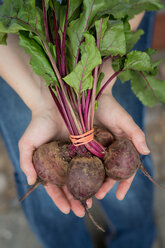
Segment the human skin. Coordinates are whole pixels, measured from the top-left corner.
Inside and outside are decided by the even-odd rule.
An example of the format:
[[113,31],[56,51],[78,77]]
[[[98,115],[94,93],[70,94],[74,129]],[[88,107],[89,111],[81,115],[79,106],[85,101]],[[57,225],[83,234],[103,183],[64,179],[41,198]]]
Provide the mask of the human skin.
[[[18,44],[18,36],[10,34],[8,40],[8,46],[0,46],[0,74],[17,93],[22,99],[32,112],[32,119],[28,127],[19,142],[20,160],[20,165],[27,178],[29,185],[34,184],[37,176],[32,163],[32,156],[35,149],[45,143],[55,139],[68,139],[68,132],[55,104],[53,100],[50,96],[50,93],[44,82],[41,78],[34,74],[29,64],[30,58]],[[140,153],[145,155],[149,153],[144,134],[140,128],[135,123],[131,117],[117,102],[112,95],[112,88],[116,80],[113,80],[99,99],[97,111],[95,115],[95,123],[98,124],[103,125],[113,132],[117,136],[126,136],[133,141],[134,145]],[[78,201],[74,199],[65,186],[61,188],[48,184],[45,188],[56,205],[62,212],[67,214],[72,210],[77,216],[81,217],[85,214],[84,209]],[[134,177],[133,175],[130,179],[120,182],[117,189],[116,196],[119,200],[123,199],[129,188]],[[107,179],[99,191],[95,196],[101,200],[117,181]],[[111,65],[111,61],[106,61],[103,65],[101,69],[104,73],[105,77],[102,84],[114,73]],[[144,13],[142,13],[130,21],[132,30],[136,29]],[[89,207],[93,204],[90,198],[87,203]]]

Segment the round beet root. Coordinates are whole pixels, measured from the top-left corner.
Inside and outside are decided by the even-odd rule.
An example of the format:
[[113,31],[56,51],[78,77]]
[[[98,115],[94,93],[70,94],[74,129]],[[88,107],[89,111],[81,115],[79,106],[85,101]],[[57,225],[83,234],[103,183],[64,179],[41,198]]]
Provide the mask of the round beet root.
[[117,140],[111,145],[110,145],[104,158],[104,162],[106,173],[107,176],[115,180],[124,180],[129,178],[136,172],[139,167],[141,163],[139,154],[135,147],[131,141],[125,138],[119,140]]
[[58,142],[50,142],[52,143],[44,144],[37,149],[34,153],[33,158],[33,164],[39,178],[45,183],[49,183],[54,184],[60,186],[64,185],[66,183],[68,164],[68,162],[64,160],[61,154]]
[[71,160],[70,165],[68,170],[67,185],[68,189],[73,196],[82,203],[86,202],[86,200],[93,196],[99,189],[102,185],[105,177],[105,170],[102,162],[99,158],[95,157],[88,158],[86,157],[76,157]]
[[115,180],[125,180],[129,178],[139,169],[140,169],[145,176],[147,176],[150,181],[154,184],[160,188],[165,191],[165,188],[157,183],[148,172],[145,168],[141,162],[139,153],[138,152],[135,147],[131,141],[125,138],[124,138],[114,142],[113,144],[109,146],[108,150],[104,158],[104,162],[106,174],[109,177]]
[[104,128],[95,126],[94,129],[94,134],[95,138],[99,143],[105,147],[107,147],[114,142],[114,137],[111,132]]

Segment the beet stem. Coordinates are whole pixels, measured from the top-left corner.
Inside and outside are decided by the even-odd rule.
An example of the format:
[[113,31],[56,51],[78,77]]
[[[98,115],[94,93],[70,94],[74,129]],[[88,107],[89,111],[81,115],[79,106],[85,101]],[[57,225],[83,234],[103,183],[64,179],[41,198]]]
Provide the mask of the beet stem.
[[91,221],[97,228],[103,232],[105,232],[105,230],[95,221],[88,208],[86,202],[81,202],[81,203],[85,209],[85,211],[87,215]]
[[119,70],[113,74],[101,88],[98,93],[96,97],[97,102],[98,100],[102,94],[102,93],[109,84],[114,78],[118,76],[118,74],[123,70],[121,69]]
[[19,199],[19,202],[23,202],[21,201],[25,200],[25,198],[31,194],[36,188],[42,184],[43,184],[43,181],[39,178],[38,177],[34,185],[28,189],[28,190],[25,194],[24,196]]
[[143,165],[144,164],[140,164],[139,169],[141,169],[141,170],[145,176],[147,176],[150,181],[156,186],[165,191],[165,188],[157,183],[151,176],[148,172]]

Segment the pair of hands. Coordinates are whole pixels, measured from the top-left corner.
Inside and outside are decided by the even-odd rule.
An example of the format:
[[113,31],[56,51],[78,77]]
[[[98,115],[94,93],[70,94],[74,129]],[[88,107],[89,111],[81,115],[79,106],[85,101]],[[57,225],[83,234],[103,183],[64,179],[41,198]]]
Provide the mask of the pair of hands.
[[[67,130],[63,121],[55,105],[54,108],[49,109],[45,108],[46,109],[41,108],[34,112],[33,111],[32,120],[30,124],[26,130],[19,143],[20,155],[20,160],[21,168],[27,177],[28,183],[31,184],[35,183],[36,177],[37,176],[33,166],[32,159],[33,151],[38,147],[44,143],[48,142],[55,139],[67,139],[68,134]],[[99,106],[95,116],[95,120],[96,124],[104,125],[106,127],[116,136],[126,136],[133,141],[134,145],[141,154],[148,154],[149,152],[145,141],[145,137],[142,131],[135,123],[128,113],[118,104],[111,94],[104,94],[99,101]],[[60,188],[54,185],[47,184],[45,188],[55,204],[63,213],[67,214],[72,210],[78,217],[83,217],[85,213],[84,209],[77,199],[76,201],[73,197],[68,191],[66,186]],[[120,182],[117,189],[116,196],[119,200],[123,199],[129,188],[134,177],[133,176],[127,180]],[[105,197],[105,196],[114,185],[117,181],[107,178],[102,186],[95,196],[97,199],[101,199]],[[88,207],[92,207],[92,199],[89,199],[87,202]]]

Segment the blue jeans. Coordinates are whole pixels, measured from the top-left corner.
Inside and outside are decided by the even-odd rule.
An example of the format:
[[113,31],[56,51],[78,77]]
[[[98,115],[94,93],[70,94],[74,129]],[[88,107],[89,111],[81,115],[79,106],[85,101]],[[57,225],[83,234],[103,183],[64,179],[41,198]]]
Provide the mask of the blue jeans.
[[[153,220],[153,185],[139,170],[136,176],[127,195],[123,201],[118,201],[115,196],[116,186],[111,190],[104,199],[100,201],[100,205],[107,218],[112,224],[115,231],[115,236],[112,236],[108,227],[105,237],[107,241],[107,247],[116,248],[150,248],[155,238],[156,232],[155,226]],[[58,210],[43,188],[34,191],[26,200],[21,203],[24,212],[32,229],[38,238],[44,248],[89,248],[93,247],[90,236],[87,230],[83,219],[77,217],[72,213],[65,215]],[[12,89],[0,78],[0,131],[14,167],[14,172],[19,198],[27,191],[28,187],[25,176],[20,169],[19,158],[18,142],[29,123],[31,119],[31,113],[22,101]],[[144,130],[144,115],[145,109],[131,91],[129,82],[122,85],[118,79],[113,89],[113,93],[118,102],[125,108],[134,119],[137,124]],[[143,19],[140,26],[144,29],[146,33],[137,44],[135,48],[143,50],[150,46],[154,15],[153,13],[148,12]],[[153,175],[153,166],[149,156],[145,156],[144,163],[150,174]]]

